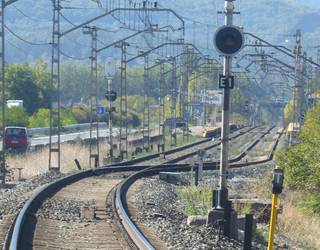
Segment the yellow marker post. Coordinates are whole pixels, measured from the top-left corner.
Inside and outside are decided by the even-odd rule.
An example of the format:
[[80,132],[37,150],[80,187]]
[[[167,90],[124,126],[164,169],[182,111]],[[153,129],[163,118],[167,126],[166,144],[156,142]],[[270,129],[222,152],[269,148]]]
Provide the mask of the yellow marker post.
[[273,250],[274,237],[275,233],[276,226],[277,212],[278,194],[273,194],[272,197],[272,205],[270,221],[269,230],[268,246],[268,250]]
[[282,193],[284,176],[284,172],[282,169],[276,168],[273,173],[272,188],[272,204],[270,220],[269,232],[268,245],[268,250],[273,250],[274,238],[276,226],[277,213],[278,201],[279,194],[281,194]]

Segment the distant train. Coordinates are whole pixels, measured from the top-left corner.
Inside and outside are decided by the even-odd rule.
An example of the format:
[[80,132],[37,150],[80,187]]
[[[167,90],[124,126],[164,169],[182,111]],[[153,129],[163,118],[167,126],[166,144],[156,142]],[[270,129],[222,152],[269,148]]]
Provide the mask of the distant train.
[[[204,130],[203,135],[204,138],[211,138],[220,136],[221,132],[221,127],[216,127],[214,128],[208,128]],[[238,125],[234,124],[230,124],[230,132],[232,132],[238,129],[239,127]]]

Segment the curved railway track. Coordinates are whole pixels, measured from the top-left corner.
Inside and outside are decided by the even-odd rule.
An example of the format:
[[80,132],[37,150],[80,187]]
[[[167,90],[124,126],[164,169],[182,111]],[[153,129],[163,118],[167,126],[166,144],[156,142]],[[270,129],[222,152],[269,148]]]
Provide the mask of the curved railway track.
[[[108,249],[126,249],[130,248],[153,249],[152,244],[148,241],[129,217],[126,201],[126,194],[130,186],[140,178],[156,174],[162,171],[190,171],[189,164],[174,164],[192,156],[197,153],[193,150],[164,163],[153,166],[146,166],[132,165],[152,160],[149,156],[124,163],[119,165],[87,170],[60,179],[43,187],[33,194],[31,198],[27,201],[17,217],[10,233],[6,240],[4,249],[14,250],[19,249]],[[40,215],[46,204],[54,204],[54,200],[67,203],[68,199],[82,204],[82,214],[83,218],[86,210],[89,218],[79,221],[65,221],[55,219],[56,206],[53,206],[53,211],[47,210],[44,214],[49,214],[49,219]],[[240,160],[266,135],[272,130],[272,128],[265,131],[251,143],[237,156],[229,161],[236,162]],[[282,133],[280,133],[272,148],[272,150],[267,159],[259,162],[254,162],[232,164],[231,167],[239,167],[271,161],[274,152]],[[213,162],[204,164],[204,169],[216,169],[219,162]],[[135,173],[124,180],[130,171]],[[202,144],[198,142],[193,144],[193,147]],[[182,147],[183,150],[192,146]],[[211,148],[214,144],[206,147]]]

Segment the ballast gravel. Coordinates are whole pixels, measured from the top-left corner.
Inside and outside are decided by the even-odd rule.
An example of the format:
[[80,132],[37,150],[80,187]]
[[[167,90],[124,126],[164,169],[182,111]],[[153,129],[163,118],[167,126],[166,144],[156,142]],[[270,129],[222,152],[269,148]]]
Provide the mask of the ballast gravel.
[[0,220],[5,216],[10,215],[15,215],[21,209],[25,202],[27,200],[34,190],[43,185],[54,181],[64,176],[53,171],[35,177],[28,180],[24,182],[19,183],[11,188],[0,188]]
[[144,183],[139,191],[134,197],[140,212],[137,219],[143,224],[147,225],[150,228],[166,243],[169,249],[181,250],[190,249],[196,250],[213,249],[241,249],[241,245],[238,242],[231,240],[219,235],[219,229],[203,226],[197,227],[187,226],[187,218],[183,212],[185,206],[176,193],[176,186],[159,180],[157,177],[144,179]]

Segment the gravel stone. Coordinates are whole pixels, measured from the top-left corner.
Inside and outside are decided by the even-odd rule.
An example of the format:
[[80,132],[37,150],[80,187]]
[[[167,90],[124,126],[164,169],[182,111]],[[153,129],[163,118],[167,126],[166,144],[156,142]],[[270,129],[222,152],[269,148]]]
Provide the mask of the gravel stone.
[[[179,198],[176,192],[177,186],[158,180],[158,178],[150,178],[144,179],[144,183],[138,193],[136,193],[135,198],[138,207],[140,211],[138,218],[139,222],[149,226],[157,233],[162,240],[166,242],[169,249],[183,250],[186,249],[200,250],[211,249],[241,249],[241,245],[237,242],[219,235],[219,231],[218,229],[205,226],[195,227],[187,225],[187,216],[183,213],[185,204]],[[154,216],[155,214],[161,215],[163,216]]]
[[82,218],[81,217],[81,207],[88,206],[95,206],[95,202],[94,201],[88,202],[82,202],[77,200],[63,199],[62,200],[58,199],[47,199],[42,205],[38,212],[37,211],[37,216],[47,219],[57,220],[69,222],[72,221],[83,222],[87,222],[90,220]]
[[0,189],[0,219],[7,215],[13,215],[17,214],[24,204],[29,197],[35,189],[45,184],[52,182],[57,179],[62,177],[64,175],[52,171],[47,173],[34,177],[24,182],[22,182],[9,189],[6,188]]

